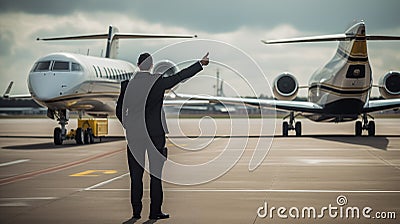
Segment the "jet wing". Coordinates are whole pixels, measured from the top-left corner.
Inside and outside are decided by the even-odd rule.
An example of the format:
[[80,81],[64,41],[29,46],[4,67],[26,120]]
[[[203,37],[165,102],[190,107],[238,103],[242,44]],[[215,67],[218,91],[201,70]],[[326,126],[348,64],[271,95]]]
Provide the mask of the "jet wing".
[[163,103],[164,106],[181,106],[185,104],[186,105],[203,105],[209,103],[209,101],[205,100],[190,100],[192,101],[186,100],[164,100]]
[[371,100],[364,106],[363,113],[367,113],[384,110],[391,109],[400,108],[400,99],[386,99],[384,100]]
[[290,101],[276,100],[260,99],[244,98],[226,97],[204,96],[199,95],[181,94],[176,93],[177,97],[186,99],[201,100],[208,100],[210,103],[215,102],[219,102],[237,104],[244,104],[252,106],[270,108],[280,110],[289,111],[293,111],[309,113],[323,113],[323,108],[315,103],[302,101]]

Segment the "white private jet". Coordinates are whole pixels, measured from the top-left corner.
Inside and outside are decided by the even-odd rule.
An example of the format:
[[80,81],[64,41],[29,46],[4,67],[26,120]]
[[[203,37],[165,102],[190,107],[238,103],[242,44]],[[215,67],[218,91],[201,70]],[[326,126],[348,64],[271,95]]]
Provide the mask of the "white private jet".
[[[374,121],[368,121],[369,113],[389,109],[395,109],[400,107],[400,72],[391,71],[384,75],[380,80],[379,85],[373,85],[371,68],[368,57],[367,48],[367,40],[400,40],[400,36],[378,36],[366,35],[365,23],[362,21],[354,24],[342,34],[277,40],[273,41],[261,41],[266,44],[309,42],[332,41],[340,41],[335,55],[329,62],[311,76],[308,87],[308,102],[292,101],[297,95],[299,87],[298,83],[295,77],[288,73],[283,73],[276,78],[273,84],[273,90],[276,100],[218,97],[183,94],[177,96],[184,98],[208,100],[218,102],[237,103],[272,108],[290,112],[284,119],[289,118],[289,122],[283,122],[282,130],[284,136],[288,136],[289,130],[295,130],[297,136],[301,136],[302,130],[301,123],[294,120],[298,116],[302,116],[317,122],[343,122],[357,120],[360,116],[363,120],[355,122],[355,136],[361,136],[363,130],[367,130],[369,136],[375,136],[375,125]],[[373,87],[379,87],[380,92],[384,100],[369,100],[371,89]]]
[[[95,137],[102,135],[100,129],[109,127],[97,127],[100,123],[78,120],[78,128],[67,133],[66,126],[69,120],[69,111],[78,111],[80,118],[84,113],[96,117],[105,118],[110,115],[115,113],[115,105],[119,95],[120,89],[120,82],[128,79],[132,76],[136,68],[133,64],[126,61],[115,59],[118,51],[118,39],[157,38],[192,38],[197,36],[185,35],[127,34],[119,33],[116,27],[110,26],[108,33],[103,34],[85,35],[37,39],[43,41],[66,40],[97,39],[107,39],[106,53],[105,58],[68,53],[53,53],[40,58],[35,62],[28,76],[28,86],[30,95],[26,96],[16,95],[13,96],[9,94],[13,83],[11,82],[3,97],[16,98],[24,98],[31,97],[37,102],[47,108],[47,116],[52,119],[56,118],[61,126],[54,129],[54,144],[59,145],[66,139],[75,139],[78,144],[93,143]],[[153,72],[158,73],[174,73],[178,70],[174,64],[168,61],[160,61],[153,67]],[[174,105],[180,103],[175,100]],[[166,101],[165,104],[170,103]]]

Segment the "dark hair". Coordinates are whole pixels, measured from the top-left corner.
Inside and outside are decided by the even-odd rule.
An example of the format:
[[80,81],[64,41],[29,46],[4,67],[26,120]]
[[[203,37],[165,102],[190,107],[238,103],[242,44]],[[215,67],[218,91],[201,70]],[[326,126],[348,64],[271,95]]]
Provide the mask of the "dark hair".
[[150,54],[148,53],[142,53],[139,57],[138,59],[138,63],[137,63],[140,69],[143,70],[149,70],[153,64],[153,60]]

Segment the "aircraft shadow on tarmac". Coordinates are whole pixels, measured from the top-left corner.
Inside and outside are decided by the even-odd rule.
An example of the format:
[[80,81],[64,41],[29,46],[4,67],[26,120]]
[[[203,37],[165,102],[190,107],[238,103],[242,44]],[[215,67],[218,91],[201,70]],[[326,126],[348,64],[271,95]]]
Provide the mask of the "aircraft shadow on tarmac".
[[332,141],[345,143],[349,144],[367,146],[371,147],[375,149],[384,150],[386,151],[389,143],[388,137],[400,137],[399,135],[381,136],[377,136],[371,137],[365,136],[357,137],[350,135],[323,135],[319,136],[309,136],[314,138],[328,141]]
[[[357,137],[350,135],[304,135],[300,138],[306,137],[319,139],[329,141],[341,142],[349,144],[358,145],[362,145],[371,147],[375,149],[386,150],[389,142],[388,137],[400,138],[400,135],[392,135],[368,137],[367,136]],[[62,145],[57,146],[51,141],[43,143],[29,144],[25,144],[11,145],[3,147],[3,149],[20,150],[44,150],[48,149],[50,150],[68,148],[75,147],[79,147],[83,145],[78,145],[72,140],[68,140]],[[266,135],[253,135],[245,136],[247,135],[234,136],[222,135],[218,136],[168,136],[168,138],[234,138],[298,138],[294,136],[287,137]],[[102,138],[101,143],[119,141],[126,139],[122,136],[113,136],[109,137]],[[19,136],[7,136],[7,138],[51,138],[47,137],[20,136]],[[98,144],[101,142],[97,139],[94,144]],[[5,136],[0,136],[1,139]]]
[[[387,150],[388,144],[389,142],[388,137],[400,138],[400,135],[379,135],[372,137],[365,136],[357,137],[353,135],[304,135],[300,138],[308,137],[309,138],[314,138],[329,141],[333,141],[356,145],[360,145],[372,147],[372,148],[382,150]],[[299,138],[294,136],[285,137],[281,136],[261,135],[262,136],[256,135],[251,135],[247,136],[243,135],[237,136],[232,136],[222,135],[220,136],[169,136],[169,138]]]
[[[60,145],[54,145],[53,141],[46,142],[44,143],[26,144],[10,145],[2,147],[3,149],[16,150],[51,150],[68,148],[72,148],[77,147],[84,146],[86,145],[79,145],[73,140],[66,140],[64,144]],[[100,143],[100,139],[95,139],[95,144],[93,145],[107,142],[111,142],[125,140],[125,139],[126,138],[117,136],[113,137],[106,137],[102,138]],[[32,138],[46,138],[50,139],[52,138],[46,137],[22,136],[9,136],[6,138],[25,138],[23,139]],[[18,142],[17,140],[16,143]]]

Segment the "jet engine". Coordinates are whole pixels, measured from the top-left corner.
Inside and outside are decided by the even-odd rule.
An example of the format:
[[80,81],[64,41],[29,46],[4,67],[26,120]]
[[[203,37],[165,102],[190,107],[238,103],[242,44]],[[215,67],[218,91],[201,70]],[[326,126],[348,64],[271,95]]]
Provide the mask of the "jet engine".
[[379,83],[379,90],[382,97],[386,99],[400,98],[400,73],[398,72],[391,71],[383,76],[380,80]]
[[178,72],[178,67],[172,62],[167,60],[163,60],[155,64],[153,68],[153,74],[162,74],[165,76],[171,76]]
[[278,76],[274,81],[273,86],[273,92],[275,97],[279,100],[287,100],[289,101],[295,99],[297,95],[299,87],[298,84],[297,80],[294,76],[289,73],[283,73]]

